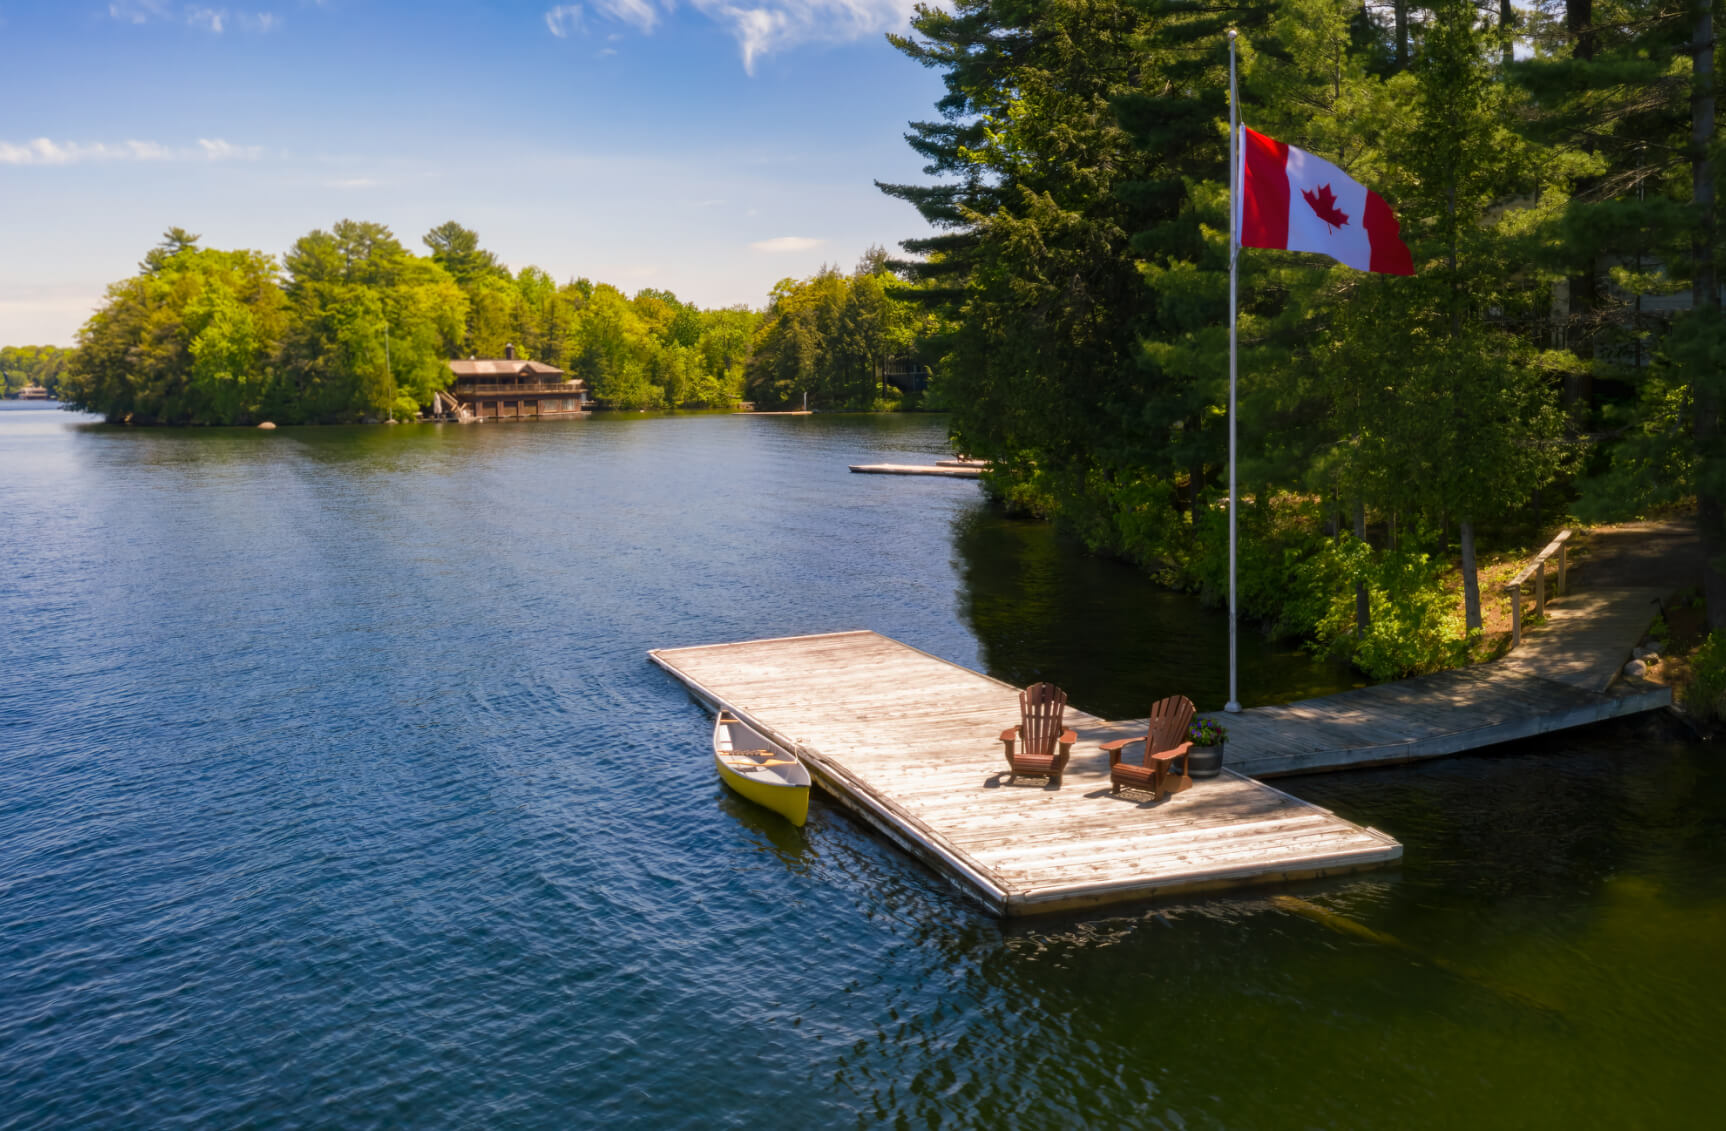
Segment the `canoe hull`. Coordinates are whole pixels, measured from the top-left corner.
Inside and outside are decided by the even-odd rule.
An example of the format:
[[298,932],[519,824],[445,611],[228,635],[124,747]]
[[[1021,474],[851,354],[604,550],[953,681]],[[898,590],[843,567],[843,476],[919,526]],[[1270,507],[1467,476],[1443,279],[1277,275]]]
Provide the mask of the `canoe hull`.
[[796,826],[802,827],[806,821],[809,802],[810,779],[807,771],[795,757],[725,712],[721,712],[714,731],[714,762],[722,781],[737,794],[779,814]]

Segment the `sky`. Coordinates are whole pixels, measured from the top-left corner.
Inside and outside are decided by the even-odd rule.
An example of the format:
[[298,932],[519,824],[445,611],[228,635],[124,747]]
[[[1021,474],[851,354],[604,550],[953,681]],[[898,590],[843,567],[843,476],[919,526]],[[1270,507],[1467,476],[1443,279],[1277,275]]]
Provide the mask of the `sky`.
[[0,0],[0,301],[0,345],[70,344],[109,284],[128,276],[170,225],[201,234],[203,246],[284,253],[297,237],[345,218],[385,222],[408,248],[423,253],[422,234],[450,218],[472,229],[512,270],[536,264],[560,281],[583,276],[624,289],[663,288],[704,306],[763,305],[774,282],[834,263],[849,270],[870,245],[895,246],[928,230],[912,208],[879,192],[872,182],[928,181],[903,138],[908,120],[932,117],[941,82],[886,43],[886,32],[904,29],[914,0],[299,0]]

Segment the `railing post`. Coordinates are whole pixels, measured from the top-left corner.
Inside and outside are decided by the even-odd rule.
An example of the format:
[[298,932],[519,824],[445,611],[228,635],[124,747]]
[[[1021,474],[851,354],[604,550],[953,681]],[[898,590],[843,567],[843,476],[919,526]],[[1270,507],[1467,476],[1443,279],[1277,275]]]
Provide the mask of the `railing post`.
[[1545,571],[1546,567],[1545,562],[1541,561],[1538,567],[1535,590],[1536,598],[1536,609],[1537,615],[1544,615],[1544,609],[1546,598]]
[[1512,638],[1511,647],[1514,648],[1520,644],[1520,603],[1521,591],[1520,584],[1510,587],[1510,593],[1512,605]]
[[1564,596],[1566,587],[1566,559],[1567,543],[1561,542],[1559,547],[1558,562],[1557,595]]

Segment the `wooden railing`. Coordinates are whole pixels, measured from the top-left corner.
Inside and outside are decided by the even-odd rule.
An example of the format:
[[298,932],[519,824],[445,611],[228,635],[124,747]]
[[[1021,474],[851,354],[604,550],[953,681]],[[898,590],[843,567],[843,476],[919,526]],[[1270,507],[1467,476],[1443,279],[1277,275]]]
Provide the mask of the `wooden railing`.
[[1536,614],[1543,614],[1546,600],[1546,562],[1557,555],[1557,595],[1563,595],[1566,584],[1566,545],[1573,532],[1569,529],[1563,530],[1522,569],[1506,583],[1505,590],[1511,601],[1512,619],[1512,649],[1520,644],[1522,587],[1532,576],[1535,581]]
[[512,394],[535,395],[549,394],[568,396],[581,396],[583,385],[579,382],[570,382],[525,384],[497,383],[487,383],[459,384],[451,391],[457,394]]

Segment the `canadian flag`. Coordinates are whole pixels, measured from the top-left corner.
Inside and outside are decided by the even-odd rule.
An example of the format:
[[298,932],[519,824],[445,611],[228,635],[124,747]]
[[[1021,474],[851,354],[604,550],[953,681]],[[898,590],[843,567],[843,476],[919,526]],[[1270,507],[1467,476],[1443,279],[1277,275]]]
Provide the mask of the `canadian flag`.
[[1400,237],[1400,225],[1381,196],[1366,189],[1329,162],[1243,126],[1239,231],[1241,246],[1322,253],[1358,270],[1409,276],[1414,274],[1411,253]]

